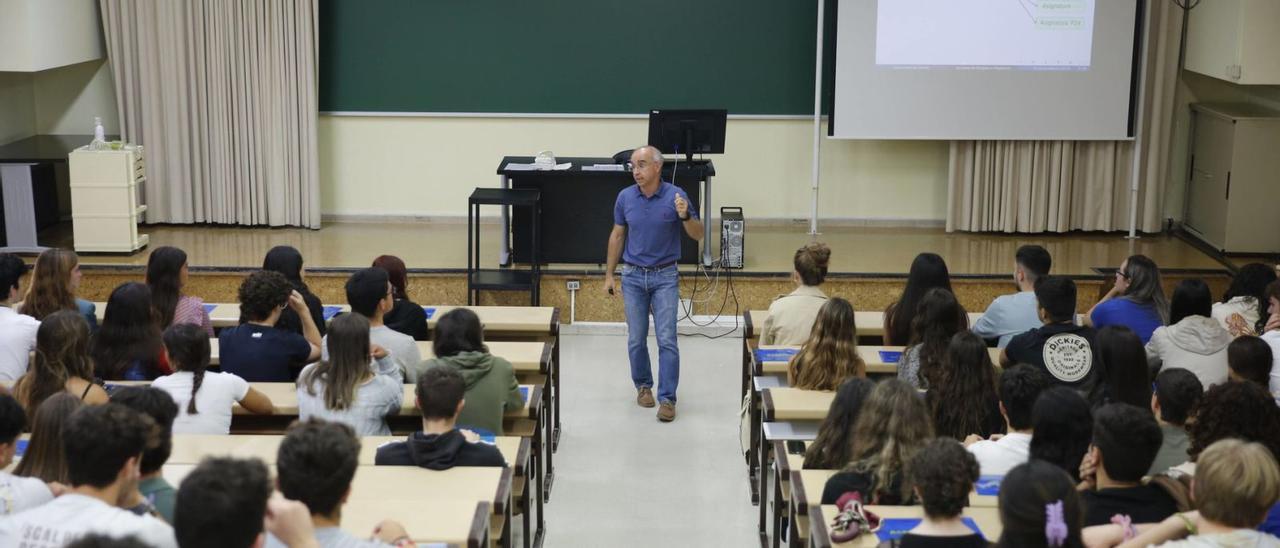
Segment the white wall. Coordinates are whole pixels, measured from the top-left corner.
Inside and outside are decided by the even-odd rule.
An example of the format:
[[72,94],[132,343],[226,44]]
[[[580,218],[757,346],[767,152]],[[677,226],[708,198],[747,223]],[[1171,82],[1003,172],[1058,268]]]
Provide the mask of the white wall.
[[31,75],[27,73],[0,72],[0,145],[34,135],[36,131],[36,122],[33,93],[34,88]]
[[[647,135],[646,119],[581,119],[322,116],[319,125],[322,211],[329,216],[466,216],[466,198],[476,186],[498,186],[496,170],[503,155],[530,155],[550,149],[560,156],[606,156],[642,144]],[[942,142],[824,141],[820,217],[835,219],[864,219],[894,221],[940,221],[945,218],[948,145]],[[810,210],[811,122],[806,120],[730,120],[727,130],[726,154],[711,156],[717,168],[712,206],[738,205],[752,218],[808,219]]]
[[107,135],[119,134],[119,119],[110,64],[104,60],[97,60],[33,73],[37,134],[92,134],[94,117],[101,117]]
[[93,0],[0,0],[0,70],[32,72],[103,58],[105,54],[97,2]]

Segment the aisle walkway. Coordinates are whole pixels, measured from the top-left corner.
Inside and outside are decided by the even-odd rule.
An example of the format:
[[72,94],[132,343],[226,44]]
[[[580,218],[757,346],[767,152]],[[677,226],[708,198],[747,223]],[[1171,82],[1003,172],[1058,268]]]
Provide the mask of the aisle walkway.
[[[565,397],[562,404],[563,432],[555,462],[556,474],[551,503],[547,506],[548,528],[546,547],[613,546],[750,546],[758,543],[755,534],[755,507],[750,504],[745,464],[738,451],[740,339],[732,336],[717,340],[681,336],[682,368],[677,421],[667,424],[657,422],[654,409],[638,408],[630,380],[625,336],[565,336],[561,356]],[[657,377],[656,347],[651,337],[650,345]]]

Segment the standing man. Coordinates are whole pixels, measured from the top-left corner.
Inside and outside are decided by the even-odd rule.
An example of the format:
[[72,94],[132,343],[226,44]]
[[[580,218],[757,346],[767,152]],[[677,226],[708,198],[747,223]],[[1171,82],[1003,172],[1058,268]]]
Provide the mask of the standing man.
[[672,184],[660,180],[664,156],[654,147],[646,146],[634,150],[631,158],[633,176],[637,184],[620,191],[614,206],[614,226],[609,239],[604,288],[610,296],[616,295],[614,271],[622,258],[622,289],[628,334],[628,352],[633,382],[638,391],[637,402],[641,407],[652,408],[655,404],[652,372],[647,342],[650,310],[653,318],[659,349],[658,419],[666,423],[675,419],[676,392],[679,378],[679,353],[676,335],[677,311],[679,299],[677,261],[680,255],[681,231],[697,242],[702,238],[703,226],[695,211],[690,207],[687,195]]

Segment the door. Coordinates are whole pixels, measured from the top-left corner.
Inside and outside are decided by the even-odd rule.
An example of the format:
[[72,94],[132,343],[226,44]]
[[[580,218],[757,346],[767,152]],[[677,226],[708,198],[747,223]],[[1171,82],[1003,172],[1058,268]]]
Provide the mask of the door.
[[1224,248],[1226,234],[1228,177],[1230,172],[1234,134],[1234,124],[1231,120],[1193,109],[1193,139],[1191,165],[1188,184],[1187,225],[1199,233],[1204,240],[1219,250]]

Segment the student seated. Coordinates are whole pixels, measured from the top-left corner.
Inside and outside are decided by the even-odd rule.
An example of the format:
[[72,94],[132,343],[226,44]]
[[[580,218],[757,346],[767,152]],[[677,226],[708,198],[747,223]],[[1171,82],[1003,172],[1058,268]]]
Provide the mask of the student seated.
[[155,319],[150,290],[145,284],[129,282],[119,286],[111,293],[101,327],[93,336],[90,345],[90,354],[94,360],[96,376],[108,380],[151,380],[172,372],[168,363],[164,359],[160,328]]
[[975,334],[986,340],[996,339],[998,348],[1004,348],[1014,336],[1039,327],[1043,324],[1037,313],[1037,302],[1034,291],[1037,281],[1049,275],[1052,263],[1050,253],[1039,245],[1023,245],[1016,250],[1015,259],[1014,280],[1019,290],[1017,294],[999,296],[992,302],[984,313],[974,324],[972,329]]
[[78,298],[76,294],[82,278],[78,262],[78,257],[73,251],[54,248],[42,252],[37,258],[30,283],[22,302],[21,313],[41,321],[50,314],[62,310],[69,310],[77,312],[83,317],[89,327],[91,333],[97,330],[96,306],[92,302]]
[[53,395],[65,392],[90,405],[108,402],[107,392],[95,382],[92,360],[88,353],[90,336],[88,326],[77,311],[60,311],[47,316],[37,331],[37,349],[27,372],[14,386],[14,395],[31,416],[40,404]]
[[853,377],[848,379],[839,387],[815,438],[805,451],[803,469],[840,469],[852,461],[854,427],[863,405],[876,383],[863,377]]
[[1114,515],[1128,516],[1134,523],[1148,523],[1160,521],[1177,511],[1176,503],[1165,490],[1156,485],[1144,485],[1141,480],[1147,473],[1161,446],[1162,437],[1160,429],[1154,418],[1147,410],[1123,403],[1102,406],[1094,416],[1093,441],[1082,467],[1082,498],[1085,508],[1085,526],[1110,523]]
[[1269,382],[1269,390],[1274,395],[1280,395],[1280,355],[1280,280],[1268,285],[1265,292],[1268,305],[1267,310],[1268,314],[1263,332],[1258,336],[1271,347],[1273,361]]
[[1032,460],[1012,469],[1003,479],[998,497],[999,512],[1002,526],[1002,532],[995,546],[999,548],[1083,548],[1081,533],[1083,514],[1080,499],[1072,479],[1056,465],[1037,460]]
[[57,489],[60,494],[64,487],[57,483],[47,484],[39,479],[16,476],[6,471],[12,463],[17,451],[17,442],[26,423],[26,415],[22,408],[14,398],[6,394],[0,394],[0,494],[0,502],[0,517],[15,513],[44,504],[52,500],[54,496],[53,490]]
[[1223,548],[1255,547],[1280,548],[1280,539],[1257,530],[1280,495],[1280,470],[1272,453],[1262,445],[1233,439],[1224,439],[1208,447],[1202,455],[1191,490],[1199,511],[1173,515],[1155,525],[1140,527],[1141,533],[1125,542],[1123,528],[1113,525],[1089,529],[1088,536],[1095,545],[1134,548],[1158,545],[1163,547],[1184,548],[1218,547]]
[[1234,339],[1227,348],[1228,379],[1233,382],[1252,382],[1265,388],[1269,389],[1272,368],[1274,359],[1272,349],[1264,340],[1256,336],[1244,335]]
[[126,494],[119,505],[139,515],[149,514],[158,515],[172,525],[174,518],[174,505],[176,490],[161,476],[161,469],[172,452],[172,426],[179,409],[167,393],[154,387],[142,386],[125,386],[116,389],[111,398],[111,402],[125,406],[150,417],[154,423],[153,443],[149,444],[140,464],[141,477],[136,490]]
[[[930,289],[939,288],[952,292],[947,266],[939,255],[932,253],[921,253],[915,257],[910,268],[907,281],[900,298],[885,309],[883,344],[891,346],[906,345],[910,343],[915,315],[924,296]],[[962,308],[956,321],[967,327],[967,315]]]
[[265,543],[264,529],[289,548],[308,548],[317,546],[311,515],[304,504],[275,495],[267,466],[260,460],[223,457],[206,457],[183,479],[176,499],[174,529],[181,548],[258,548]]
[[424,341],[429,340],[428,326],[426,312],[423,307],[409,299],[407,292],[408,279],[406,266],[400,258],[392,255],[381,255],[374,260],[371,266],[381,268],[387,271],[393,288],[394,304],[391,310],[385,314],[383,321],[386,326],[400,333],[411,336],[415,341]]
[[149,256],[146,272],[146,284],[151,289],[154,308],[161,330],[176,324],[192,324],[201,328],[209,338],[215,336],[211,321],[202,299],[189,295],[185,295],[182,290],[188,279],[187,253],[177,247],[161,246],[153,250]]
[[1089,403],[1078,393],[1065,387],[1056,386],[1045,390],[1038,398],[1032,410],[1032,426],[1033,432],[1029,454],[1030,459],[1045,461],[1060,467],[1070,475],[1074,481],[1079,481],[1080,464],[1088,451],[1092,438],[1093,418]]
[[995,369],[984,341],[972,332],[962,331],[951,337],[946,358],[935,377],[937,381],[926,395],[937,433],[959,441],[974,433],[983,438],[1005,432],[1005,421],[1000,412]]
[[1212,305],[1211,317],[1234,336],[1255,335],[1262,333],[1268,316],[1268,305],[1265,293],[1267,285],[1277,280],[1276,272],[1272,267],[1259,263],[1251,263],[1243,266],[1232,279],[1231,283],[1220,301]]
[[427,368],[450,364],[458,370],[466,382],[466,396],[467,404],[459,415],[458,424],[464,428],[473,428],[487,431],[499,436],[504,435],[503,416],[506,411],[521,408],[525,403],[519,389],[512,365],[506,359],[491,355],[483,341],[483,328],[476,313],[466,308],[458,308],[446,313],[437,321],[433,344],[435,358],[428,361]]
[[[349,278],[345,286],[348,303],[354,313],[360,314],[368,320],[370,325],[370,342],[385,349],[398,368],[404,383],[416,383],[417,379],[424,367],[417,345],[413,338],[393,330],[384,324],[384,316],[393,306],[393,290],[386,271],[376,267],[357,271]],[[322,351],[322,358],[328,357]]]
[[1137,334],[1127,327],[1120,325],[1111,325],[1097,331],[1095,341],[1099,380],[1088,397],[1095,407],[1111,403],[1125,403],[1142,408],[1148,407],[1151,399],[1150,370],[1148,365],[1146,352]]
[[[351,428],[345,424],[314,419],[295,423],[290,427],[279,447],[277,457],[277,487],[286,498],[302,502],[310,511],[315,531],[314,537],[321,548],[414,546],[403,526],[395,521],[383,521],[373,533],[374,542],[365,541],[341,529],[342,508],[350,494],[352,480],[357,468],[361,443]],[[284,542],[270,534],[267,543],[268,548],[282,546]]]
[[915,390],[907,383],[894,379],[887,379],[878,383],[869,396],[855,424],[852,459],[826,482],[821,498],[822,504],[834,504],[847,492],[859,492],[865,504],[895,505],[916,504],[916,497],[904,475],[907,464],[919,449],[933,437],[933,428],[926,406]]
[[899,542],[881,544],[885,548],[926,548],[961,547],[986,548],[990,545],[983,536],[968,528],[961,519],[961,514],[979,477],[978,465],[971,454],[964,450],[960,443],[950,438],[934,438],[912,458],[908,476],[915,494],[922,504],[925,516],[923,521],[904,535]]
[[19,287],[21,278],[25,276],[27,268],[24,262],[15,255],[0,252],[0,381],[15,381],[26,373],[30,354],[36,347],[36,334],[41,322],[29,316],[17,313],[12,307],[20,301]]
[[1162,443],[1154,461],[1148,470],[1148,475],[1160,473],[1186,462],[1188,457],[1189,439],[1186,427],[1188,420],[1198,405],[1203,393],[1200,383],[1193,373],[1184,369],[1169,369],[1160,373],[1154,382],[1155,390],[1150,405],[1151,411],[1159,423],[1162,434]]
[[244,409],[256,414],[270,414],[274,412],[274,406],[268,397],[234,374],[207,371],[211,352],[209,338],[200,326],[179,323],[171,326],[164,331],[163,338],[169,359],[176,372],[155,380],[151,386],[168,393],[180,411],[173,424],[174,434],[229,434],[234,404],[238,402]]
[[303,279],[304,262],[301,253],[293,246],[277,246],[270,249],[264,258],[262,270],[279,273],[285,278],[291,289],[299,295],[305,307],[289,307],[283,311],[274,327],[289,332],[307,336],[306,322],[303,316],[309,316],[321,337],[326,334],[327,330],[324,315],[324,307],[320,299],[312,293]]
[[1211,317],[1212,297],[1209,288],[1201,279],[1182,280],[1173,292],[1170,307],[1170,325],[1156,328],[1145,348],[1148,358],[1153,370],[1159,371],[1161,367],[1176,367],[1193,371],[1206,388],[1228,380],[1227,349],[1232,340],[1232,335]]
[[456,369],[446,364],[427,370],[416,382],[416,405],[422,413],[422,430],[411,434],[406,441],[388,443],[378,448],[375,458],[376,465],[391,465],[416,466],[436,470],[445,470],[457,466],[505,466],[505,459],[496,447],[479,441],[479,436],[469,431],[459,430],[456,426],[457,417],[465,406],[465,381]]
[[1028,459],[1033,433],[1032,409],[1040,394],[1052,385],[1051,379],[1043,372],[1023,363],[1006,369],[1001,374],[999,380],[1000,412],[1005,421],[1007,434],[984,439],[977,435],[970,435],[965,440],[966,447],[975,457],[980,467],[981,475],[1004,475],[1015,466],[1025,463]]
[[[383,349],[369,344],[369,321],[359,314],[344,314],[333,319],[327,338],[329,359],[306,366],[299,375],[296,390],[300,420],[316,417],[349,425],[361,436],[392,434],[385,417],[400,411],[404,395],[399,369]],[[371,355],[375,360],[376,370],[369,365]]]
[[1252,383],[1225,383],[1211,388],[1202,395],[1195,418],[1188,426],[1189,447],[1188,452],[1190,464],[1180,465],[1176,470],[1193,475],[1196,473],[1199,456],[1207,447],[1220,440],[1230,438],[1259,443],[1271,450],[1272,454],[1280,454],[1280,407],[1276,406],[1273,398],[1263,389]]
[[1047,373],[1059,384],[1071,387],[1086,394],[1091,392],[1099,380],[1095,333],[1091,327],[1075,325],[1076,286],[1072,280],[1064,277],[1050,276],[1042,280],[1035,288],[1038,310],[1043,326],[1013,337],[1001,354],[1001,364],[1005,367],[1017,363],[1026,363]]
[[137,489],[140,462],[153,434],[154,423],[149,417],[118,404],[109,404],[80,407],[67,421],[63,443],[70,482],[70,490],[50,502],[0,520],[0,546],[21,546],[34,535],[53,540],[36,546],[56,545],[73,540],[84,534],[99,533],[113,537],[133,535],[151,546],[162,548],[177,547],[172,527],[151,515],[140,516],[115,506],[126,494]]
[[1113,288],[1085,315],[1085,324],[1100,328],[1110,325],[1124,325],[1136,332],[1144,344],[1148,343],[1155,329],[1160,326],[1169,324],[1169,304],[1164,294],[1157,264],[1145,255],[1133,255],[1124,261],[1116,272]]
[[854,309],[847,300],[835,296],[821,305],[816,320],[812,323],[809,336],[799,351],[789,362],[787,368],[788,384],[792,387],[805,390],[832,391],[850,377],[866,377],[865,364],[858,352]]
[[897,377],[918,389],[928,389],[935,385],[948,357],[948,349],[951,339],[954,335],[967,329],[966,314],[950,290],[935,288],[925,293],[919,304],[913,319],[911,338],[897,368]]
[[791,278],[797,287],[791,293],[777,297],[769,306],[769,314],[762,326],[760,345],[802,345],[809,337],[820,309],[827,301],[827,296],[820,288],[827,274],[831,250],[827,245],[819,242],[810,242],[796,251],[793,258],[794,269]]
[[[276,272],[263,270],[252,273],[241,283],[239,296],[242,325],[223,329],[219,334],[220,367],[223,372],[232,373],[249,382],[288,382],[294,379],[294,372],[305,364],[319,358],[322,337],[306,308],[307,304],[284,276]],[[275,326],[286,308],[299,312],[303,328],[303,336]]]
[[81,401],[71,394],[60,393],[47,398],[35,411],[32,421],[30,439],[25,453],[13,473],[18,476],[36,478],[50,484],[55,483],[66,484],[70,482],[63,444],[65,426],[69,417],[82,406]]

